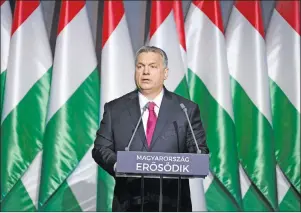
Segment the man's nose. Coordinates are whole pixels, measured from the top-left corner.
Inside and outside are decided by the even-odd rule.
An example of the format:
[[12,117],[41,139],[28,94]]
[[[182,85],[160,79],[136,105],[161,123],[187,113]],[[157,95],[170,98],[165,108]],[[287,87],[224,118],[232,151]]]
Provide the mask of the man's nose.
[[143,71],[143,74],[149,74],[149,69],[146,65]]

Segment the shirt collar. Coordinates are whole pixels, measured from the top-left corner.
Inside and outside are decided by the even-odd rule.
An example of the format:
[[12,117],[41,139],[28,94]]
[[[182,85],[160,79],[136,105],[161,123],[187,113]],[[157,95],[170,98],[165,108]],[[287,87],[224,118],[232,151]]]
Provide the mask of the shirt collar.
[[160,93],[152,100],[150,100],[142,94],[143,93],[138,92],[139,100],[140,107],[141,109],[150,101],[154,102],[159,109],[160,109],[160,107],[163,97],[164,93],[164,89],[162,89]]

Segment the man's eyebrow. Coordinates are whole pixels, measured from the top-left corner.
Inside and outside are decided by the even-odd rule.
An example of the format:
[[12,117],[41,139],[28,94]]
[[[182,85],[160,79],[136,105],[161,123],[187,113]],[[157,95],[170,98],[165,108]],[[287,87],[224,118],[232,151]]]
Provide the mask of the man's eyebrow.
[[[141,63],[143,62],[139,62],[135,65],[145,65],[147,64]],[[156,62],[152,62],[147,65],[150,65],[156,65]]]

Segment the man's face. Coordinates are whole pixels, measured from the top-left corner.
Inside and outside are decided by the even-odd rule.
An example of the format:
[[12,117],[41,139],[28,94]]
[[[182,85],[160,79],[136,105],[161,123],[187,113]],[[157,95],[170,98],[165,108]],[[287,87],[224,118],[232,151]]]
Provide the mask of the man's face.
[[159,91],[163,86],[164,80],[167,79],[168,73],[168,69],[164,67],[163,60],[162,56],[158,53],[152,52],[144,52],[140,54],[139,55],[137,59],[135,77],[136,83],[139,89],[145,92],[149,93]]

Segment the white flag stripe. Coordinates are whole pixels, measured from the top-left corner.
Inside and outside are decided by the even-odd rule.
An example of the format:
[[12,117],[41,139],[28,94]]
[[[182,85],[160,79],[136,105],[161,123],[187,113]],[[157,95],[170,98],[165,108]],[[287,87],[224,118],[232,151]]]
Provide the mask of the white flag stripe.
[[[265,42],[262,36],[240,12],[234,7],[233,7],[226,33],[226,40],[228,48],[228,55],[233,56],[228,58],[229,71],[231,75],[240,85],[245,91],[254,104],[272,125],[271,119],[269,86],[264,86],[269,82],[267,70],[267,62],[266,57]],[[238,58],[239,63],[236,62]],[[245,39],[239,39],[243,37]]]
[[213,181],[213,177],[214,178],[211,172],[209,172],[209,175],[205,177],[204,182],[203,180],[204,189],[204,193],[206,193],[209,187]]
[[165,85],[168,90],[174,91],[182,80],[185,75],[184,64],[183,66],[182,58],[179,46],[180,42],[177,35],[176,27],[174,19],[173,10],[158,28],[154,34],[148,44],[152,46],[157,46],[165,51],[168,57],[168,64],[169,72],[168,77],[165,81]]
[[[189,67],[202,81],[207,87],[209,92],[219,104],[227,113],[233,119],[232,101],[230,92],[222,93],[219,91],[224,91],[224,88],[230,88],[229,71],[228,71],[226,51],[225,39],[223,34],[217,26],[200,10],[193,4],[192,4],[189,11],[185,25],[186,26],[185,30],[187,33],[187,38],[197,38],[192,42],[187,40],[187,49],[189,49],[187,55]],[[206,54],[202,51],[206,49]]]
[[[186,78],[187,83],[188,85],[188,77],[187,75],[188,71],[187,58],[187,54],[183,47],[180,45],[180,48],[182,59],[183,64],[184,68],[184,74]],[[189,91],[189,88],[188,89]]]
[[[80,206],[83,211],[96,211],[96,205],[97,183],[97,170],[98,166],[92,158],[91,154],[93,146],[91,146],[77,167],[69,177],[68,176],[67,182],[78,202]],[[83,193],[83,189],[85,189],[85,193]]]
[[189,179],[190,190],[192,207],[192,211],[206,211],[206,202],[204,194],[203,178],[192,178],[194,179]]
[[288,98],[293,105],[298,111],[300,114],[300,36],[287,22],[275,9],[270,22],[269,29],[266,38],[267,44],[268,64],[269,76],[281,89]]
[[277,193],[278,203],[280,204],[282,201],[284,197],[288,191],[290,187],[290,183],[287,180],[280,168],[278,164],[276,167],[277,183]]
[[187,65],[187,54],[185,50],[184,49],[180,43],[180,49],[183,65],[183,66],[186,74],[188,68]]
[[127,93],[130,92],[136,88],[134,75],[135,71],[134,58],[134,53],[132,47],[125,15],[123,15],[122,19],[110,36],[102,50],[101,81],[101,114],[102,116],[104,104],[114,99],[118,98]]
[[7,69],[8,58],[9,52],[10,40],[12,21],[12,16],[11,9],[9,3],[9,1],[8,0],[4,2],[1,7],[1,73]]
[[240,178],[241,194],[243,199],[245,195],[249,189],[251,185],[251,180],[250,182],[249,178],[242,167],[240,163],[239,166],[239,172]]
[[[36,10],[32,13],[16,31],[11,39],[10,47],[9,60],[8,62],[6,84],[9,85],[18,85],[18,87],[14,86],[10,86],[5,89],[3,112],[2,113],[2,122],[7,116],[18,104],[32,87],[49,69],[52,65],[52,55],[50,50],[48,37],[44,22],[41,6],[40,4]],[[49,51],[49,54],[48,54],[44,51]]]
[[[97,61],[95,53],[95,49],[92,35],[90,27],[88,23],[86,7],[84,7],[79,12],[59,34],[56,43],[56,49],[53,69],[53,73],[51,91],[51,99],[55,96],[55,100],[51,100],[47,117],[47,122],[51,119],[54,114],[63,106],[70,97],[94,70],[97,66]],[[69,81],[71,77],[73,81]]]
[[40,151],[35,158],[31,164],[28,169],[22,177],[21,179],[23,184],[31,199],[36,208],[38,208],[38,200],[40,181],[41,168],[42,160],[42,151]]

